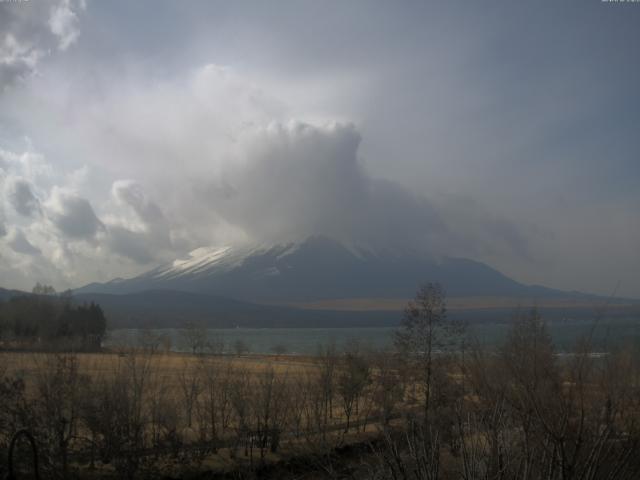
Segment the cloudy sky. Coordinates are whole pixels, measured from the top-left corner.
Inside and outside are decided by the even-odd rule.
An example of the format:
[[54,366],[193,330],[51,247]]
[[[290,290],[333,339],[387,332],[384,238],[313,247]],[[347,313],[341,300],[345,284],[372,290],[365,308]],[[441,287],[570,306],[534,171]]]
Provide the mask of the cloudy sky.
[[322,233],[349,242],[393,248],[419,248],[435,256],[452,255],[482,260],[522,282],[600,293],[640,297],[640,3],[609,3],[598,0],[433,2],[309,1],[249,2],[46,0],[0,1],[0,287],[29,288],[38,280],[60,289],[139,273],[200,246],[241,242],[280,242]]

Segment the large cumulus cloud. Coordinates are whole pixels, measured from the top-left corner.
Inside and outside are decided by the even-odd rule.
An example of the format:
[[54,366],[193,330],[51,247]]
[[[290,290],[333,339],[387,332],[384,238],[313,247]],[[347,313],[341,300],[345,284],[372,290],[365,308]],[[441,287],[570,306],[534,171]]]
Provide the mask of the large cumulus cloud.
[[50,160],[27,145],[26,150],[21,152],[0,149],[0,224],[2,231],[0,237],[0,277],[10,280],[9,286],[28,288],[34,281],[43,281],[55,284],[60,287],[68,287],[85,281],[85,272],[90,272],[90,276],[102,275],[109,276],[113,273],[103,269],[104,262],[111,264],[111,268],[122,268],[115,259],[110,259],[105,245],[110,233],[96,211],[91,196],[91,189],[86,186],[87,167],[68,172],[56,168]]
[[198,189],[203,203],[208,205],[229,222],[240,226],[250,237],[264,240],[281,241],[304,238],[314,234],[328,235],[344,241],[376,245],[421,245],[424,249],[435,247],[448,230],[439,214],[426,198],[413,195],[398,185],[391,182],[372,178],[357,155],[361,136],[354,124],[335,123],[316,125],[300,122],[285,123],[275,123],[247,132],[241,137],[244,147],[233,164],[224,169],[220,178],[202,182]]
[[335,122],[317,125],[296,121],[246,129],[238,138],[239,147],[233,162],[229,162],[217,177],[196,181],[198,204],[205,205],[228,222],[241,228],[249,238],[273,242],[302,239],[315,234],[328,235],[343,241],[376,248],[407,249],[437,256],[448,255],[479,256],[498,251],[511,255],[529,256],[528,243],[521,229],[507,219],[487,213],[477,202],[461,200],[457,197],[445,198],[411,192],[397,183],[377,178],[370,173],[359,153],[361,135],[355,124]]
[[126,82],[118,95],[109,93],[84,105],[91,113],[91,122],[81,115],[69,125],[74,132],[67,151],[87,163],[72,172],[59,168],[61,158],[40,154],[29,146],[25,152],[0,151],[5,173],[0,192],[7,199],[6,224],[12,235],[3,242],[9,248],[6,261],[26,276],[38,273],[36,280],[58,279],[65,287],[130,275],[180,256],[197,247],[230,242],[284,243],[321,233],[342,241],[381,248],[418,250],[432,255],[482,254],[495,249],[506,249],[518,255],[528,247],[517,227],[506,219],[489,217],[476,204],[458,208],[427,193],[412,192],[397,183],[373,176],[361,154],[362,133],[354,122],[296,119],[283,103],[231,68],[208,65],[195,70],[178,82],[139,87]]

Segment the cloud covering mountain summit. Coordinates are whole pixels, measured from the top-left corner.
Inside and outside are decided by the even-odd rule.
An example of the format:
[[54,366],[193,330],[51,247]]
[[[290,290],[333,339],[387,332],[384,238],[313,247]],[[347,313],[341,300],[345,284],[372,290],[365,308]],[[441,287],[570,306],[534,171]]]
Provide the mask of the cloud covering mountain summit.
[[640,69],[635,61],[640,9],[592,2],[578,9],[570,3],[542,2],[461,5],[456,2],[369,5],[365,1],[339,2],[331,10],[304,2],[285,2],[286,15],[266,2],[188,2],[39,0],[26,2],[0,2],[0,275],[9,287],[30,288],[37,280],[63,288],[137,274],[203,246],[256,242],[285,243],[321,233],[341,241],[424,250],[434,256],[450,255],[484,261],[520,281],[606,294],[620,281],[620,294],[638,296],[640,230],[637,150],[640,146],[635,126],[639,103]]

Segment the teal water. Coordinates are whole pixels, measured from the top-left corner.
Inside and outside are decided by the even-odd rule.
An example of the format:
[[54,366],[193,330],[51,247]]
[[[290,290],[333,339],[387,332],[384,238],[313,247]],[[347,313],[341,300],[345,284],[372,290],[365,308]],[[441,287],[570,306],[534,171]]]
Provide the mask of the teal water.
[[[209,329],[198,333],[203,342],[215,346],[216,351],[232,353],[236,342],[241,341],[246,344],[251,353],[265,354],[274,352],[278,347],[290,354],[315,354],[320,346],[334,345],[339,349],[343,349],[351,342],[357,341],[363,348],[387,349],[392,347],[395,328],[388,327],[358,328],[292,328],[270,329],[245,328],[227,329]],[[154,329],[150,330],[130,329],[111,330],[103,346],[115,348],[143,346],[150,343],[169,348],[174,351],[190,351],[189,333],[181,329]],[[594,349],[603,352],[623,346],[630,346],[640,349],[640,319],[617,319],[601,323],[593,332]],[[594,328],[593,323],[584,321],[552,322],[548,327],[558,351],[571,353],[578,339],[588,334]],[[490,348],[501,346],[509,330],[509,324],[483,323],[468,326],[467,335],[469,340]]]

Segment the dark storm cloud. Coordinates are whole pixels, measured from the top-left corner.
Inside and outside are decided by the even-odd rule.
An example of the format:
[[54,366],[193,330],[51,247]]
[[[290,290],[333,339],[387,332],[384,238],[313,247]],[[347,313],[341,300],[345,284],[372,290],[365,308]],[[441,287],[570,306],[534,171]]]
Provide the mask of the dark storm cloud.
[[152,244],[150,244],[150,237],[144,233],[132,231],[116,225],[109,228],[108,244],[112,251],[119,255],[130,259],[141,265],[147,264],[152,261],[155,257]]
[[17,229],[12,232],[7,240],[8,245],[17,253],[28,255],[40,255],[41,253],[40,249],[32,245],[20,229]]
[[147,264],[153,261],[164,250],[171,248],[170,229],[168,222],[159,206],[148,198],[142,186],[133,180],[118,180],[112,185],[111,194],[120,206],[127,207],[133,211],[134,217],[133,225],[109,224],[107,240],[110,249],[115,253],[132,260],[138,264]]
[[57,228],[66,236],[73,239],[90,239],[94,237],[98,231],[104,228],[102,223],[95,214],[90,202],[74,193],[59,190],[55,190],[48,205],[47,215]]
[[160,207],[146,196],[141,185],[134,181],[128,180],[121,180],[114,183],[112,187],[112,193],[116,200],[125,205],[129,206],[137,215],[141,221],[150,226],[157,226],[164,225],[166,221]]
[[16,179],[8,186],[8,197],[11,204],[17,213],[27,217],[31,216],[40,211],[40,202],[34,194],[30,183],[23,179]]

